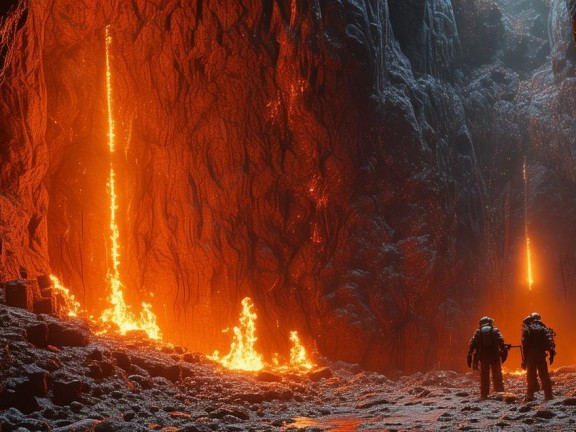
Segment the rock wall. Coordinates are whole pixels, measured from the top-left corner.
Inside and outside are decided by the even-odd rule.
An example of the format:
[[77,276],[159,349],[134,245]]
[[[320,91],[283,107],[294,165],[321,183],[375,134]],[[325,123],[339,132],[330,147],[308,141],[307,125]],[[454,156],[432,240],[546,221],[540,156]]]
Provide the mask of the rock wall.
[[[288,331],[296,328],[322,355],[361,364],[371,369],[415,371],[437,366],[460,368],[462,361],[452,353],[465,351],[471,314],[494,291],[494,273],[512,270],[514,236],[505,228],[522,217],[511,193],[517,182],[517,164],[530,148],[532,170],[545,159],[562,174],[562,190],[568,192],[571,182],[566,156],[573,146],[569,129],[554,126],[564,120],[570,128],[572,76],[566,4],[558,0],[548,7],[511,10],[494,1],[399,1],[353,0],[324,2],[295,0],[162,2],[116,0],[101,4],[47,0],[22,5],[23,18],[4,23],[5,66],[2,70],[1,122],[10,126],[2,137],[2,268],[7,279],[22,265],[41,273],[51,268],[93,312],[105,306],[110,251],[108,179],[110,162],[116,166],[122,278],[131,304],[150,299],[167,339],[200,351],[225,350],[231,339],[220,330],[235,324],[242,297],[251,295],[259,312],[259,339],[264,352],[287,351]],[[111,67],[118,151],[111,157],[107,145],[104,33],[107,25],[112,36]],[[529,136],[548,135],[547,126],[560,147],[556,152],[525,141]],[[534,25],[517,33],[510,16]],[[550,16],[551,33],[542,34],[542,18]],[[514,167],[502,177],[502,163]],[[502,207],[512,215],[503,219]]]

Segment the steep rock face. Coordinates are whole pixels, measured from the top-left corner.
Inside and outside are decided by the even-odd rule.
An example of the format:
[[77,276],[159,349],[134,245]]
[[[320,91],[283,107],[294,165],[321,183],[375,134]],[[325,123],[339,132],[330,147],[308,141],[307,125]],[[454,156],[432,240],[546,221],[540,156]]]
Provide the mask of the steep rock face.
[[[219,331],[234,322],[241,297],[251,295],[259,309],[261,340],[268,351],[284,348],[288,329],[298,329],[326,355],[381,369],[429,367],[437,358],[436,340],[459,326],[452,321],[463,314],[456,304],[461,269],[471,265],[470,243],[456,240],[456,232],[473,233],[477,227],[471,171],[475,161],[461,106],[448,87],[429,75],[417,81],[395,41],[386,3],[360,1],[323,5],[294,2],[247,2],[224,8],[201,1],[185,7],[174,1],[158,7],[148,2],[118,2],[97,6],[53,1],[28,6],[26,30],[43,41],[32,61],[41,69],[36,85],[46,89],[39,99],[45,106],[41,123],[36,124],[34,146],[41,149],[45,138],[50,152],[41,159],[51,204],[47,215],[50,265],[90,308],[104,308],[109,249],[107,184],[110,162],[116,167],[123,279],[132,304],[154,292],[154,309],[168,338],[208,352],[229,342]],[[455,46],[442,45],[448,54],[432,63],[431,56],[439,51],[439,17],[450,11],[448,2],[436,2],[426,9],[426,29],[422,33],[419,73],[450,71]],[[111,67],[118,153],[108,154],[104,64],[104,32],[107,25],[112,36]],[[424,347],[417,356],[412,355],[414,344]],[[464,218],[453,217],[462,208]],[[29,126],[29,117],[19,122]]]
[[[151,299],[166,338],[200,351],[225,350],[230,338],[220,330],[234,324],[242,297],[250,295],[258,308],[259,340],[263,352],[286,351],[289,330],[296,329],[324,355],[381,370],[422,370],[437,365],[458,369],[462,362],[452,353],[465,351],[471,312],[481,313],[482,299],[494,299],[518,272],[511,260],[518,255],[522,203],[517,194],[522,157],[529,155],[530,171],[553,180],[559,199],[539,202],[545,191],[534,183],[531,205],[544,208],[570,196],[571,176],[573,70],[567,4],[562,0],[538,6],[501,4],[495,0],[462,1],[238,1],[219,5],[201,0],[185,5],[180,2],[114,1],[96,5],[47,0],[22,8],[25,19],[15,19],[2,84],[2,122],[11,125],[2,139],[2,226],[14,258],[2,255],[6,278],[12,278],[21,264],[43,273],[50,268],[70,286],[87,308],[97,312],[106,306],[110,248],[108,187],[111,164],[115,168],[122,277],[130,304]],[[117,152],[109,154],[104,46],[106,27],[111,35],[110,58]],[[555,230],[555,238],[569,238],[570,233]],[[550,16],[550,38],[542,27]],[[544,136],[552,136],[553,146],[544,145]],[[550,220],[534,216],[541,226]]]

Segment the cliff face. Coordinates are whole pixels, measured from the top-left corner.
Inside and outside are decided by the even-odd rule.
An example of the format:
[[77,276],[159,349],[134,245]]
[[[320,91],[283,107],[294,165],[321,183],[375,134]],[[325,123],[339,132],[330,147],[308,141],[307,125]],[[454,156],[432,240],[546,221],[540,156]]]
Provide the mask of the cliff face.
[[[34,274],[49,272],[59,275],[88,309],[101,310],[105,305],[110,252],[108,179],[110,162],[116,166],[122,278],[131,304],[151,298],[166,338],[204,352],[227,346],[230,337],[220,332],[235,322],[241,298],[251,295],[259,312],[259,338],[265,352],[285,349],[288,331],[295,328],[324,355],[381,370],[420,370],[436,364],[456,368],[461,362],[449,353],[465,349],[472,301],[482,299],[495,268],[494,254],[506,236],[500,217],[490,212],[518,179],[511,173],[502,181],[499,165],[503,153],[523,158],[527,136],[551,136],[560,148],[529,146],[536,161],[550,160],[556,174],[571,149],[573,61],[566,4],[561,0],[541,9],[508,10],[495,2],[363,0],[325,2],[279,1],[191,2],[110,1],[103,4],[46,0],[23,5],[4,25],[1,118],[5,127],[1,140],[2,278],[15,278],[20,265]],[[107,25],[113,40],[110,48],[117,149],[113,157],[108,153],[104,36]],[[503,18],[514,15],[536,24],[524,33],[516,35]],[[551,17],[551,40],[539,33],[542,17]],[[566,192],[573,181],[569,165],[559,170]],[[511,57],[525,41],[524,34],[533,38],[517,59]],[[567,127],[554,127],[561,118]]]

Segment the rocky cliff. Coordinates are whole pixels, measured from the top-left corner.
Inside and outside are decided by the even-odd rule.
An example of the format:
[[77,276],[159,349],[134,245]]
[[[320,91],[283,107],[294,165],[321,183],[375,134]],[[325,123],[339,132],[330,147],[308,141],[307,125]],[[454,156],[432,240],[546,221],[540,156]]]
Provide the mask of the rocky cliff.
[[[105,307],[110,252],[108,178],[111,161],[118,169],[118,212],[122,277],[131,304],[150,299],[167,339],[207,353],[230,343],[220,330],[234,324],[242,297],[251,295],[259,312],[259,337],[263,351],[285,350],[288,330],[296,329],[324,355],[380,370],[417,370],[439,365],[456,368],[463,362],[452,353],[464,351],[468,334],[483,301],[498,298],[521,278],[518,262],[523,242],[522,160],[526,156],[532,180],[529,192],[532,228],[547,252],[540,262],[556,292],[571,293],[573,254],[574,179],[574,46],[570,29],[570,4],[562,0],[509,2],[490,0],[354,0],[323,2],[297,0],[160,2],[144,1],[77,2],[42,0],[4,11],[2,34],[0,172],[2,279],[15,278],[21,265],[34,275],[49,272],[59,275],[90,311]],[[104,36],[107,26],[113,39],[110,47],[117,153],[108,153]]]

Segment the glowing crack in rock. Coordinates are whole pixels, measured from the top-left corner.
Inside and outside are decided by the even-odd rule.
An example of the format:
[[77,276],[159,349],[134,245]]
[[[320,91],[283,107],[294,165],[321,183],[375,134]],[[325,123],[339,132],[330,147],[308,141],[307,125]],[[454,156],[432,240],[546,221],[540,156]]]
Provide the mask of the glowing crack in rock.
[[70,292],[68,288],[64,287],[58,278],[54,275],[49,275],[53,285],[53,290],[64,300],[64,304],[60,305],[64,314],[70,317],[77,317],[82,312],[80,303],[76,300],[74,295]]
[[534,282],[533,276],[532,265],[531,246],[530,242],[528,226],[528,180],[526,164],[526,157],[524,157],[523,162],[523,170],[524,192],[524,211],[525,233],[526,262],[526,280],[529,290],[531,290]]
[[248,296],[242,300],[242,309],[239,326],[233,328],[233,340],[228,354],[220,359],[218,350],[210,357],[230,369],[252,371],[257,371],[264,368],[264,363],[261,355],[255,350],[255,344],[257,340],[255,323],[257,318],[252,301]]
[[[124,297],[123,285],[120,278],[120,234],[116,220],[118,206],[116,192],[115,172],[113,161],[111,161],[108,188],[110,199],[110,218],[111,266],[108,270],[107,277],[111,293],[109,299],[111,306],[102,313],[100,319],[105,326],[112,323],[116,325],[120,334],[125,334],[130,331],[139,330],[143,331],[152,339],[161,339],[161,333],[156,321],[156,317],[148,303],[142,303],[142,311],[137,318],[125,302]],[[108,143],[110,156],[115,153],[115,124],[113,114],[112,77],[110,63],[110,48],[113,41],[109,31],[109,27],[106,27],[105,40],[106,74],[107,113],[108,127]]]

